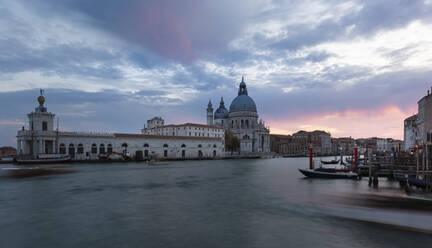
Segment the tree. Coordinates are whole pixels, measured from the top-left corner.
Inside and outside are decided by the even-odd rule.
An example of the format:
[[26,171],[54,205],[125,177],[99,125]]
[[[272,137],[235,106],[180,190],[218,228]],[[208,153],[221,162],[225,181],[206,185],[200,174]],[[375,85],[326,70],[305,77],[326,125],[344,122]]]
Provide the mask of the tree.
[[231,155],[234,151],[238,151],[240,147],[240,142],[238,138],[229,130],[226,130],[225,133],[225,149],[232,152],[231,153]]

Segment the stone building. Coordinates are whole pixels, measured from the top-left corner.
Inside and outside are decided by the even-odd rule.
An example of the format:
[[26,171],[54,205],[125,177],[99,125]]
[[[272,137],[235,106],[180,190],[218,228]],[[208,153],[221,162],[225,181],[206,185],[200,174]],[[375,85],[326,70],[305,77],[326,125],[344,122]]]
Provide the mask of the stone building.
[[[174,125],[173,124],[169,125],[164,125],[164,120],[160,117],[156,117],[151,120],[147,121],[151,123],[149,126],[149,124],[141,130],[141,133],[147,135],[173,136],[194,137],[208,137],[224,139],[224,129],[218,126],[212,125],[205,125],[201,124],[189,123]],[[156,118],[158,118],[158,122],[160,119],[162,124],[156,124],[150,122]]]
[[17,151],[14,147],[8,146],[3,146],[5,147],[0,147],[0,158],[5,157],[11,157],[16,156],[17,152]]
[[418,102],[418,113],[404,120],[404,149],[407,151],[414,148],[417,145],[422,145],[432,142],[432,94],[428,89],[426,96],[422,97]]
[[353,154],[353,151],[356,144],[354,139],[350,137],[342,137],[340,138],[333,138],[331,139],[332,145],[332,150],[333,154],[338,154],[342,153],[344,155],[349,155]]
[[[212,127],[212,131],[203,131],[201,135],[186,135],[186,129],[194,128],[201,125],[189,124],[182,126],[170,127],[171,129],[161,129],[160,133],[148,134],[97,133],[87,132],[64,132],[54,128],[54,120],[55,114],[48,112],[46,106],[44,108],[45,98],[41,89],[41,96],[38,97],[39,106],[32,112],[28,114],[29,126],[29,130],[22,128],[17,134],[17,148],[19,157],[40,158],[45,158],[57,156],[59,154],[69,155],[74,160],[94,160],[102,158],[109,158],[110,155],[122,154],[124,156],[137,159],[148,159],[152,157],[167,159],[218,158],[224,156],[224,145],[223,138],[219,136],[224,132],[220,128]],[[165,123],[161,117],[152,119],[148,123],[148,127],[153,128],[157,128]],[[179,132],[181,127],[185,128],[181,130],[182,134]],[[174,135],[172,133],[175,128]]]
[[404,119],[404,143],[403,148],[406,152],[412,149],[416,146],[417,142],[418,133],[419,133],[417,126],[417,114]]
[[213,113],[213,107],[211,101],[208,103],[206,111],[207,125],[215,125],[230,131],[240,140],[240,154],[266,153],[270,152],[270,131],[268,127],[266,127],[264,122],[259,118],[256,105],[253,99],[249,96],[246,84],[243,77],[238,90],[238,96],[232,101],[228,111],[226,108],[222,97],[219,106]]
[[312,145],[313,147],[314,154],[321,156],[326,155],[332,154],[332,150],[331,137],[330,133],[323,131],[316,130],[312,132],[300,131],[291,135],[271,135],[271,143],[272,151],[282,155],[291,156],[304,156],[308,154],[309,146]]

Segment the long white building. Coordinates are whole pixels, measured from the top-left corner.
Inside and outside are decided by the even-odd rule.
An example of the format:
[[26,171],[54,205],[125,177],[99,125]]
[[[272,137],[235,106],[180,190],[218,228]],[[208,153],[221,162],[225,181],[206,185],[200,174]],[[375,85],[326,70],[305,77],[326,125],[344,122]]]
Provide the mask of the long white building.
[[224,139],[224,129],[218,126],[212,125],[207,125],[191,123],[188,123],[176,125],[164,125],[164,120],[160,117],[155,117],[152,119],[147,121],[147,125],[141,130],[142,134],[151,135],[174,136],[202,137],[207,137],[220,138]]
[[[47,111],[47,107],[44,107],[45,99],[41,90],[41,96],[38,97],[39,106],[32,112],[28,114],[29,128],[27,131],[24,127],[17,133],[17,152],[19,157],[38,158],[45,158],[62,154],[68,155],[74,160],[90,160],[105,159],[119,156],[138,160],[154,158],[161,159],[185,159],[208,158],[219,158],[224,156],[223,130],[219,128],[196,124],[186,124],[182,126],[172,126],[163,132],[150,134],[149,133],[135,134],[109,133],[75,132],[64,132],[54,128],[54,122],[55,114]],[[205,128],[199,131],[193,128]],[[185,128],[180,131],[181,127]]]

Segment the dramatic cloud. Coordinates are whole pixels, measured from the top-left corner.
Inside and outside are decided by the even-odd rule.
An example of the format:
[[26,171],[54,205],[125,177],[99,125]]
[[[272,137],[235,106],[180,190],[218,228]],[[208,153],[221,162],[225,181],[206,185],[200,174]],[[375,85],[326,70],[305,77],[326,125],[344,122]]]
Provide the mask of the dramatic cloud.
[[336,136],[386,136],[402,138],[402,119],[415,111],[417,100],[424,95],[431,85],[432,66],[432,1],[379,0],[375,1],[297,0],[216,1],[204,0],[152,0],[148,1],[132,0],[119,1],[113,0],[54,0],[14,1],[0,0],[0,105],[5,106],[0,113],[0,146],[14,143],[14,134],[26,121],[26,114],[34,108],[38,88],[46,88],[48,108],[59,116],[61,127],[68,130],[138,132],[146,120],[156,115],[162,115],[168,123],[193,122],[205,122],[205,106],[210,98],[217,107],[220,97],[224,96],[227,106],[235,96],[241,75],[245,75],[250,94],[256,101],[260,115],[270,126],[273,133],[291,133],[300,129],[326,129]]

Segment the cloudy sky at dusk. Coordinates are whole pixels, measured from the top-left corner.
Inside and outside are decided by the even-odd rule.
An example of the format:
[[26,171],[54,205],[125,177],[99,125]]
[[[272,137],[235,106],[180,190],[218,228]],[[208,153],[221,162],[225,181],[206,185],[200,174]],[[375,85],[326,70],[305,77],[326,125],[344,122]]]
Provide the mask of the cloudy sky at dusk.
[[0,134],[0,145],[15,145],[16,131],[26,122],[26,114],[35,108],[40,87],[45,89],[48,110],[55,113],[60,119],[61,130],[112,132],[138,132],[147,119],[157,115],[164,117],[167,123],[205,122],[205,108],[210,98],[216,108],[222,95],[228,107],[237,92],[238,84],[244,74],[249,94],[256,102],[259,115],[270,127],[272,133],[292,133],[298,130],[326,129],[334,136],[368,137],[373,136],[403,138],[403,119],[416,112],[417,102],[432,84],[432,0],[384,0],[362,1],[308,0],[239,0],[235,1],[223,0],[122,0],[44,0],[20,1],[0,0]]

